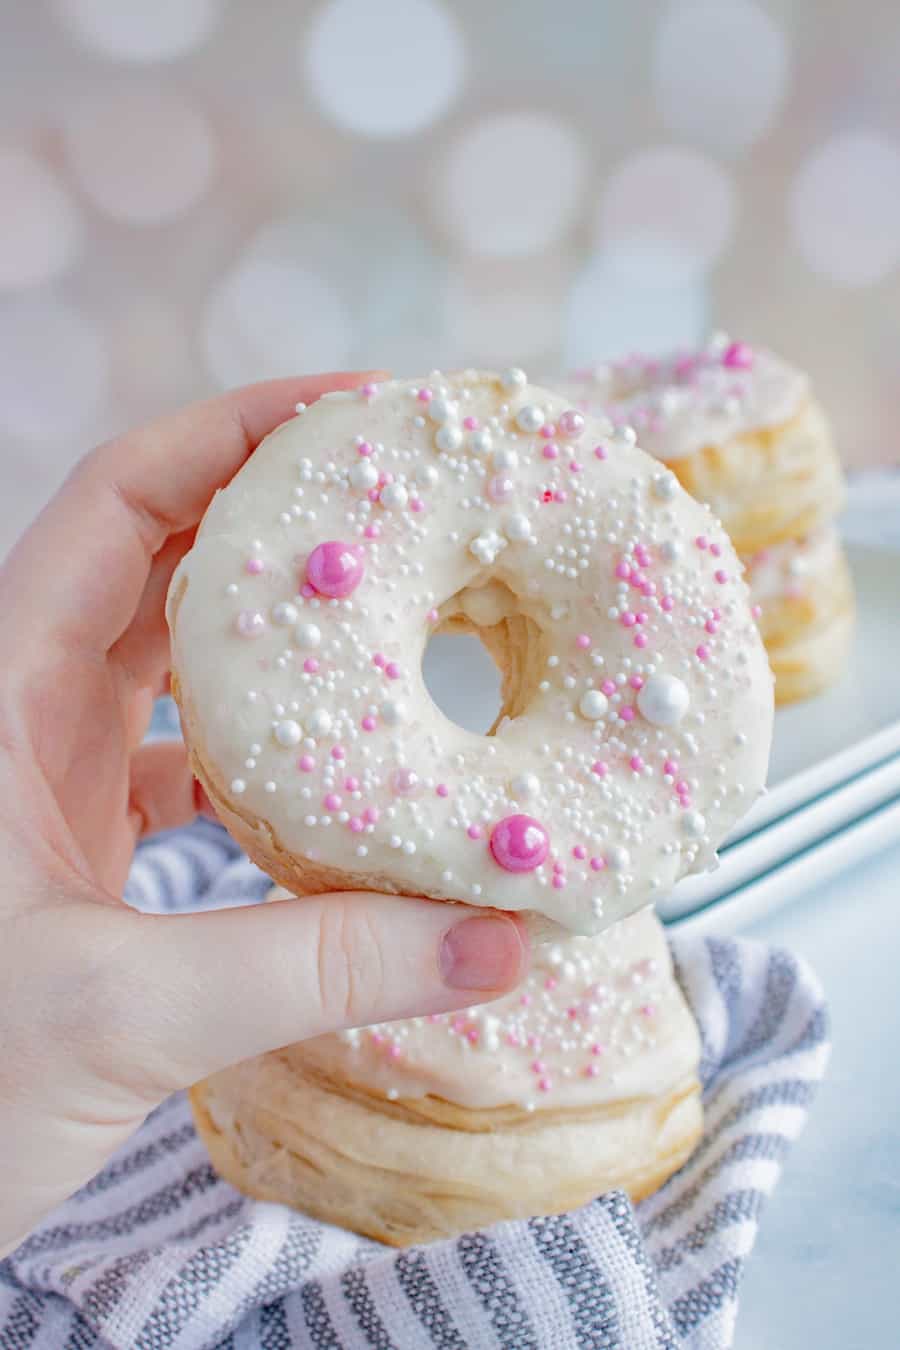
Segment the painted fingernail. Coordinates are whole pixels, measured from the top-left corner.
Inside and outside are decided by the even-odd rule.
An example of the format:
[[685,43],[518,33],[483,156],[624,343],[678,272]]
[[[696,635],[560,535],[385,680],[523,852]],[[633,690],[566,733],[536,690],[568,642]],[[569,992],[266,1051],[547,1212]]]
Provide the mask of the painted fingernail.
[[469,917],[458,923],[444,935],[439,952],[439,962],[442,978],[449,988],[464,990],[478,990],[505,989],[514,985],[523,970],[525,959],[525,945],[521,932],[513,920],[502,916],[492,915],[483,917]]

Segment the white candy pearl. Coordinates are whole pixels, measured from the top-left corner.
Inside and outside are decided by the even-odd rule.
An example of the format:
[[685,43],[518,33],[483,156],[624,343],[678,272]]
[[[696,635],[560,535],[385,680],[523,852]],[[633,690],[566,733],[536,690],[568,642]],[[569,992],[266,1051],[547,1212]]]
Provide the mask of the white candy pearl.
[[495,468],[499,471],[507,471],[517,468],[519,464],[519,457],[516,451],[511,448],[505,446],[501,446],[493,453],[493,461]]
[[274,737],[278,744],[286,749],[296,746],[302,738],[302,728],[295,720],[286,720],[277,723],[274,729]]
[[521,430],[529,433],[537,431],[544,423],[544,412],[542,408],[533,404],[524,404],[515,415],[516,424]]
[[404,711],[403,705],[395,700],[387,700],[380,706],[380,714],[383,721],[386,725],[395,725],[403,719]]
[[457,417],[457,406],[444,398],[436,397],[429,402],[427,409],[429,418],[436,424],[442,424]]
[[421,487],[433,488],[438,482],[440,476],[437,469],[433,464],[427,463],[421,463],[417,466],[415,474],[416,481]]
[[608,709],[608,700],[601,690],[590,689],[583,694],[578,706],[580,714],[587,720],[595,721],[605,716]]
[[702,813],[695,811],[689,811],[682,816],[681,824],[683,832],[691,838],[698,838],[702,837],[706,829],[706,820]]
[[310,733],[314,736],[321,736],[327,734],[332,725],[332,717],[326,709],[320,708],[314,710],[308,719],[308,726]]
[[535,796],[540,791],[540,781],[534,773],[522,773],[513,778],[510,784],[513,796],[517,798],[524,799]]
[[375,467],[367,458],[354,464],[349,471],[349,481],[353,487],[362,490],[368,490],[378,482],[378,472]]
[[674,562],[682,555],[682,546],[677,540],[668,540],[663,542],[660,549],[661,555],[664,560],[668,562]]
[[683,681],[674,675],[666,674],[654,674],[648,678],[639,692],[636,700],[639,711],[646,720],[654,725],[668,727],[675,726],[682,720],[690,704],[689,690]]
[[295,629],[295,639],[299,647],[306,649],[314,649],[320,645],[322,636],[319,628],[316,624],[308,622],[300,622]]
[[482,428],[472,434],[471,441],[471,445],[474,452],[480,455],[487,455],[491,450],[493,446],[493,440],[490,432],[487,428]]
[[652,482],[652,490],[658,499],[668,501],[673,499],[677,491],[677,480],[672,472],[665,472],[654,475]]
[[517,513],[510,516],[504,525],[504,531],[508,539],[512,541],[524,541],[530,539],[532,531],[529,517],[522,513]]
[[400,483],[389,483],[381,491],[379,498],[382,506],[388,509],[395,509],[402,510],[408,503],[408,490]]
[[521,368],[512,367],[504,370],[500,376],[500,380],[502,387],[509,390],[523,387],[527,382],[527,377],[525,373]]
[[634,428],[630,426],[623,426],[613,431],[613,438],[617,443],[629,446],[634,446],[637,442],[637,434]]
[[456,450],[461,446],[463,439],[463,433],[460,427],[454,423],[447,423],[439,428],[435,436],[435,444],[438,450],[448,452]]
[[272,622],[279,626],[288,626],[297,621],[298,612],[295,606],[288,602],[280,602],[273,606],[272,613]]
[[246,783],[244,779],[236,778],[231,781],[230,788],[233,795],[240,795],[244,793],[246,789]]
[[605,855],[608,867],[615,872],[622,872],[629,864],[631,859],[628,849],[621,845],[617,845],[608,849]]

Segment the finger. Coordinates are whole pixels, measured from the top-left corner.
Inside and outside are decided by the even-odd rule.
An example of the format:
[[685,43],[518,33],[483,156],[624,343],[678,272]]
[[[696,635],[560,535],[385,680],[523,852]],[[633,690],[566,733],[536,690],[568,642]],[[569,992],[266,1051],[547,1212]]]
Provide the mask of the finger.
[[170,661],[170,640],[165,614],[165,602],[172,576],[179,562],[192,545],[196,531],[189,530],[170,537],[152,560],[148,576],[131,622],[123,635],[111,649],[110,655],[135,683],[148,685],[165,693]]
[[191,771],[185,746],[179,740],[145,745],[132,756],[131,765],[128,816],[136,839],[189,824],[207,805],[205,796]]
[[[298,401],[309,402],[332,390],[353,388],[368,377],[366,373],[342,373],[260,383],[193,406],[98,448],[84,459],[19,544],[0,575],[0,609],[8,619],[27,616],[30,639],[38,652],[49,635],[91,654],[105,653],[123,635],[140,601],[154,557],[169,536],[194,528],[215,491],[229,481],[266,434],[291,415]],[[19,632],[27,625],[13,622]]]
[[140,1008],[146,1044],[143,1057],[155,1091],[172,1091],[249,1056],[340,1028],[454,1009],[498,997],[523,979],[528,963],[528,940],[521,923],[510,915],[439,902],[363,893],[340,893],[257,907],[175,917],[135,916],[132,956],[123,962],[132,998]]

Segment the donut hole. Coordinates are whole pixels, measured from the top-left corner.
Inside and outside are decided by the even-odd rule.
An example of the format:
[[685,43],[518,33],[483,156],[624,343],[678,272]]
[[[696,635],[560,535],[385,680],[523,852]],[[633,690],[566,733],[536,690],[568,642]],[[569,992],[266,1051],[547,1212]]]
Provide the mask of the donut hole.
[[540,625],[529,615],[522,612],[514,592],[494,578],[482,586],[466,588],[441,606],[439,623],[426,648],[422,668],[423,680],[433,701],[444,715],[465,730],[491,736],[505,720],[522,716],[535,695],[546,656],[547,645]]

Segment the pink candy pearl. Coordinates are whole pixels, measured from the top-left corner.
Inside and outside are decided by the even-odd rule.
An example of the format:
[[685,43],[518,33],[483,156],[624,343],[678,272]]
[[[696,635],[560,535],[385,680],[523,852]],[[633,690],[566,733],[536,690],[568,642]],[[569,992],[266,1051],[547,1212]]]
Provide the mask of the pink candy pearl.
[[449,789],[447,785],[443,783],[439,783],[436,788],[436,794],[442,798],[446,798],[449,794]]
[[317,659],[312,657],[309,657],[304,660],[303,668],[306,673],[311,674],[317,673],[319,669],[319,663]]
[[375,730],[377,724],[375,718],[370,715],[366,715],[361,722],[361,726],[364,731],[371,732]]
[[471,824],[467,829],[467,836],[474,841],[480,839],[482,835],[482,831],[480,826],[476,824]]
[[748,344],[741,342],[734,342],[727,348],[722,359],[722,363],[726,368],[748,370],[752,368],[754,363],[754,351]]
[[341,797],[337,794],[333,793],[329,793],[324,800],[324,804],[327,810],[331,811],[335,811],[339,809],[342,803]]
[[258,558],[250,558],[246,564],[246,572],[251,575],[258,575],[262,573],[264,569],[264,564],[262,560]]
[[607,453],[605,448],[602,444],[598,444],[594,450],[594,454],[597,459],[601,461],[607,459]]
[[400,678],[401,674],[399,666],[394,662],[389,662],[385,667],[385,675],[390,679],[394,680]]
[[580,649],[585,650],[591,647],[591,640],[589,635],[583,633],[576,636],[576,646]]
[[501,502],[509,499],[514,491],[514,484],[512,479],[504,475],[497,475],[489,481],[487,488],[487,495],[493,502]]
[[582,434],[584,427],[584,416],[576,410],[570,409],[563,412],[557,421],[558,434],[566,438],[574,439]]
[[535,818],[522,814],[516,814],[500,820],[492,830],[490,841],[491,852],[495,860],[504,870],[515,873],[532,871],[545,861],[549,852],[549,837],[545,828]]
[[406,795],[414,791],[419,783],[418,775],[412,768],[402,767],[395,771],[391,779],[391,788],[395,795]]
[[548,442],[543,448],[542,454],[545,459],[550,460],[554,460],[558,457],[559,451],[558,446],[552,442]]
[[328,541],[315,546],[306,562],[306,578],[315,591],[330,598],[342,598],[352,593],[362,580],[366,571],[359,547],[338,541]]
[[315,761],[311,755],[303,755],[298,762],[298,767],[304,772],[311,772],[315,766]]
[[591,770],[597,777],[605,777],[608,771],[608,765],[603,761],[596,761],[592,766]]
[[433,399],[433,392],[428,388],[421,388],[418,392],[417,397],[420,402],[427,404]]
[[572,851],[575,858],[579,860],[585,859],[587,855],[584,846],[579,844],[574,847]]

